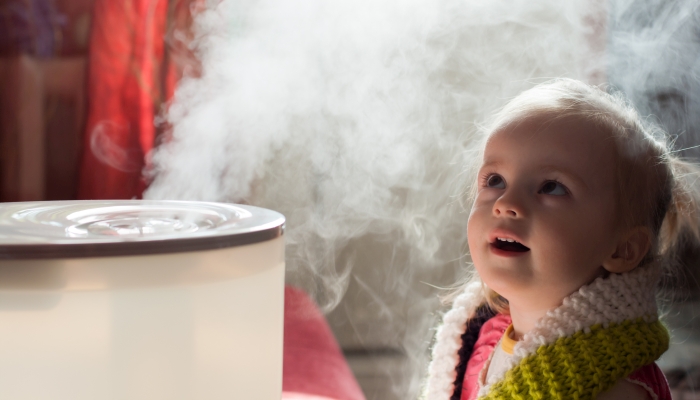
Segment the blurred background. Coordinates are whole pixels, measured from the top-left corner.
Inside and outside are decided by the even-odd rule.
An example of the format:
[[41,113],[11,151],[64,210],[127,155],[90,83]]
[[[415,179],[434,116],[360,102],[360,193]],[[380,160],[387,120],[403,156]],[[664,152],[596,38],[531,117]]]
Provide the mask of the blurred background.
[[[240,202],[276,209],[288,216],[288,282],[309,292],[323,310],[368,400],[415,397],[424,371],[434,327],[442,309],[438,297],[463,277],[469,260],[465,245],[466,212],[459,200],[480,123],[519,91],[554,76],[570,76],[598,84],[607,83],[623,91],[643,113],[669,131],[681,156],[698,161],[700,141],[700,6],[694,1],[612,0],[511,2],[508,6],[449,1],[439,5],[391,1],[381,8],[370,2],[259,1],[147,0],[0,0],[0,201],[160,198]],[[700,249],[692,246],[682,251],[681,268],[664,282],[665,318],[672,332],[672,348],[660,361],[679,400],[700,397]]]

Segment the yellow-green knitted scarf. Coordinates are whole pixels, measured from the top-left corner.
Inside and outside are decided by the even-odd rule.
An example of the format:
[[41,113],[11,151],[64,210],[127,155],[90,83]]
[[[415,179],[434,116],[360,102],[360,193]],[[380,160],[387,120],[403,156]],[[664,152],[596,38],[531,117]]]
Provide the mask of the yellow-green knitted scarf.
[[607,328],[602,325],[595,325],[586,331],[578,331],[571,336],[561,337],[554,344],[540,346],[535,353],[524,358],[517,365],[506,372],[505,378],[492,386],[486,395],[478,398],[484,400],[509,399],[595,399],[597,395],[613,387],[618,380],[626,377],[636,370],[655,361],[668,349],[669,337],[667,330],[658,320],[649,323],[640,318],[636,320],[609,324]]
[[[479,399],[593,399],[636,370],[656,360],[668,348],[669,334],[658,319],[655,292],[661,266],[650,264],[635,268],[632,272],[601,277],[564,299],[560,306],[548,312],[514,347],[508,371],[488,377],[479,391]],[[425,400],[449,400],[461,394],[456,392],[457,367],[461,365],[459,354],[463,346],[462,337],[472,319],[477,317],[477,311],[484,303],[483,284],[474,281],[456,298],[450,311],[446,313],[438,330],[424,396]]]

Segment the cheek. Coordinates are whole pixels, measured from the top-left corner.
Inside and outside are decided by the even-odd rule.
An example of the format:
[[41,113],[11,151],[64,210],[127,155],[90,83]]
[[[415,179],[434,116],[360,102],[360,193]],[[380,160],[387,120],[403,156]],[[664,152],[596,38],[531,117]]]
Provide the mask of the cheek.
[[612,240],[614,225],[607,210],[595,207],[591,209],[557,215],[553,214],[542,222],[543,231],[547,232],[546,237],[543,241],[546,251],[551,257],[556,258],[559,262],[576,263],[580,262],[585,264],[601,262],[603,254]]
[[483,237],[483,230],[484,208],[478,204],[474,204],[468,219],[467,226],[467,235],[468,243],[470,247],[475,244]]
[[487,239],[485,225],[485,219],[486,217],[479,208],[474,208],[469,218],[467,225],[467,237],[470,259],[479,274],[483,275],[484,272],[480,270],[480,266],[482,266],[485,259],[485,251],[487,251]]
[[469,251],[470,257],[471,255],[472,262],[477,263],[479,259],[478,250],[477,246],[480,229],[480,225],[478,221],[478,216],[472,213],[469,218],[467,225],[467,239]]
[[476,233],[478,229],[474,214],[473,212],[468,219],[467,228],[467,238],[469,249],[472,250],[473,245],[475,242]]

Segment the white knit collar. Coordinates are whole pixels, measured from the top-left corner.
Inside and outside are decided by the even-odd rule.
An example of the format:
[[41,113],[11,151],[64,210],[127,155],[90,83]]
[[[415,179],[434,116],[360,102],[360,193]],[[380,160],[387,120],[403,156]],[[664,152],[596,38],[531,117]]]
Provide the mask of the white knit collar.
[[[514,365],[541,346],[552,343],[560,337],[570,336],[577,331],[586,331],[593,325],[602,324],[606,327],[609,323],[642,318],[651,323],[658,318],[655,291],[660,269],[656,264],[637,267],[629,273],[611,275],[605,278],[599,278],[564,299],[562,305],[548,312],[523,339],[514,347],[514,354],[510,361]],[[454,390],[455,370],[459,360],[458,352],[462,345],[461,336],[465,331],[467,321],[473,317],[477,308],[483,304],[484,295],[482,282],[472,282],[455,300],[452,307],[444,316],[442,325],[438,328],[428,373],[428,380],[424,396],[426,400],[449,400]],[[491,385],[504,377],[500,376],[492,376],[480,391],[479,395],[486,393]]]

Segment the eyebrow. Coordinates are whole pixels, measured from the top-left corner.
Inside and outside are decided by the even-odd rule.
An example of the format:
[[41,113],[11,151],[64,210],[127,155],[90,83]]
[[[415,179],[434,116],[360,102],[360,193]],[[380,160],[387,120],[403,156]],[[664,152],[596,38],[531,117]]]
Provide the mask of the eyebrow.
[[[585,188],[589,188],[588,184],[577,174],[567,169],[560,166],[547,164],[547,165],[538,166],[538,170],[545,172],[554,172],[559,173],[574,181]],[[494,160],[483,164],[480,168],[480,171],[485,168],[492,168],[497,167],[503,164],[503,162],[499,160]]]

